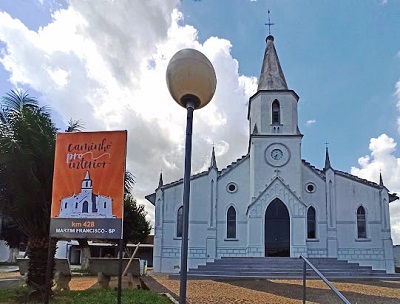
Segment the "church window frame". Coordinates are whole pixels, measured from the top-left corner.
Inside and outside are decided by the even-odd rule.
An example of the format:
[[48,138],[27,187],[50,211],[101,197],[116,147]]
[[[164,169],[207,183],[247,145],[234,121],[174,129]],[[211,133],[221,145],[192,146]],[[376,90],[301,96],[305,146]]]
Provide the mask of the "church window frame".
[[177,215],[176,232],[176,237],[178,238],[182,238],[183,232],[183,206],[180,206],[177,210]]
[[307,193],[314,193],[316,190],[316,185],[314,183],[310,182],[305,185],[305,189]]
[[356,210],[356,221],[357,235],[357,239],[367,239],[367,229],[366,212],[366,208],[362,205],[360,205]]
[[237,213],[236,208],[232,205],[227,209],[226,216],[226,238],[230,240],[235,239],[233,240],[237,239]]
[[307,239],[316,239],[317,237],[317,229],[316,220],[317,216],[316,213],[316,209],[312,206],[310,206],[307,211]]
[[280,102],[276,99],[272,102],[271,107],[271,121],[273,125],[280,125],[281,123],[281,119]]
[[236,183],[232,182],[231,182],[227,184],[226,188],[227,192],[231,193],[235,193],[237,191],[238,187]]

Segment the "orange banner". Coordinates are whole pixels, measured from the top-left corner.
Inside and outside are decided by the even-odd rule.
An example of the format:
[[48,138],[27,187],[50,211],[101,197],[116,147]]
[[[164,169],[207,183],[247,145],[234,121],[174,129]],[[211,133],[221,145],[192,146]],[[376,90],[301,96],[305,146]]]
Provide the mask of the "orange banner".
[[[123,197],[126,151],[127,131],[109,131],[107,132],[87,132],[61,133],[57,134],[54,171],[51,219],[72,219],[71,226],[85,219],[98,219],[102,224],[107,219],[123,219]],[[95,224],[88,223],[89,228],[94,228]]]

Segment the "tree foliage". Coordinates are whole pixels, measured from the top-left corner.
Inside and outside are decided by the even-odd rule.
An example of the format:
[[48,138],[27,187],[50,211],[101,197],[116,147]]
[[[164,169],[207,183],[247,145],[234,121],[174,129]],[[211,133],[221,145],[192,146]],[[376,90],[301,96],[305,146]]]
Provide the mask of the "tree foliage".
[[[0,208],[2,212],[10,216],[15,222],[20,230],[27,236],[30,262],[27,284],[39,290],[44,289],[48,246],[48,236],[49,230],[55,143],[55,138],[57,130],[50,117],[48,110],[44,107],[39,107],[37,100],[31,97],[25,92],[13,90],[1,99],[0,126]],[[53,257],[55,252],[55,245],[53,241],[51,253]]]
[[124,207],[123,234],[124,244],[131,243],[137,244],[139,242],[143,243],[146,239],[149,234],[150,234],[151,228],[150,222],[146,220],[147,213],[145,210],[143,205],[138,205],[136,200],[132,193],[135,182],[133,174],[128,171],[125,172],[124,193]]
[[15,222],[9,215],[5,214],[0,214],[1,220],[1,225],[0,229],[1,231],[0,235],[0,239],[5,240],[9,247],[12,248],[19,248],[20,243],[26,242],[26,237],[18,227],[18,226]]

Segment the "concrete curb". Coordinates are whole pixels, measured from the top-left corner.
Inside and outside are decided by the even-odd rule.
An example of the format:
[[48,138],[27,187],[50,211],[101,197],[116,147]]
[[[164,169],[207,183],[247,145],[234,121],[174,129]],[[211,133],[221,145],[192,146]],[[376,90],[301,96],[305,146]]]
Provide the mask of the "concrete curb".
[[165,295],[171,302],[175,304],[179,304],[179,302],[174,299],[169,293],[162,293],[162,295]]

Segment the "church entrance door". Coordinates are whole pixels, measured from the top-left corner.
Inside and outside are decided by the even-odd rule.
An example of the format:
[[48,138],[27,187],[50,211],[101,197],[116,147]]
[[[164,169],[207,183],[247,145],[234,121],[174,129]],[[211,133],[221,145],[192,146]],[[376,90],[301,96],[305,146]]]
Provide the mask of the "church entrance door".
[[282,201],[278,199],[274,199],[269,205],[266,211],[265,216],[265,256],[270,257],[290,257],[290,219],[288,209]]

